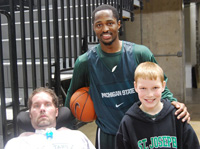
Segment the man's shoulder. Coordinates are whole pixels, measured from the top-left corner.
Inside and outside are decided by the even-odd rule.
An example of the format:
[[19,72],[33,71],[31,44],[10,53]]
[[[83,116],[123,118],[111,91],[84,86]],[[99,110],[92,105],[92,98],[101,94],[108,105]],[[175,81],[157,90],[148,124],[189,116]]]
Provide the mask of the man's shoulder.
[[88,57],[87,59],[87,53],[88,52],[84,53],[83,54],[79,56],[77,60],[80,62],[84,62],[87,61]]
[[131,42],[127,41],[123,41],[124,47],[129,47],[129,46],[133,47],[134,52],[137,53],[141,53],[150,52],[149,48],[148,47],[144,45],[138,44]]
[[85,54],[80,55],[77,59],[75,63],[75,67],[78,68],[83,68],[87,67],[88,60],[87,53],[83,53]]
[[150,60],[148,59],[150,58],[154,55],[153,54],[150,50],[149,48],[144,45],[135,44],[134,48],[133,49],[134,54],[136,57],[140,57],[146,61],[146,60]]
[[61,128],[56,131],[59,133],[66,133],[66,134],[71,136],[73,134],[77,134],[75,136],[79,134],[79,135],[83,135],[83,133],[82,132],[78,130],[74,130],[64,127]]
[[88,49],[88,51],[79,56],[77,60],[79,63],[83,63],[88,61],[88,53],[92,52],[92,51],[96,50],[96,47],[100,44],[93,46]]
[[23,133],[18,136],[20,137],[29,136],[35,134],[34,132],[23,132]]
[[123,41],[125,40],[122,41],[125,46],[131,46],[135,44],[135,43],[128,41]]
[[13,148],[17,149],[22,145],[23,145],[22,141],[22,137],[16,137],[11,139],[7,142],[7,143],[4,149],[13,149]]
[[147,46],[138,44],[135,44],[135,51],[138,52],[145,52],[143,53],[147,52],[150,52],[150,50]]
[[94,147],[90,141],[86,136],[84,133],[79,130],[73,130],[66,128],[62,128],[57,130],[57,138],[59,141],[60,142],[64,142],[68,145],[65,146],[69,147],[70,145],[75,148],[94,148]]

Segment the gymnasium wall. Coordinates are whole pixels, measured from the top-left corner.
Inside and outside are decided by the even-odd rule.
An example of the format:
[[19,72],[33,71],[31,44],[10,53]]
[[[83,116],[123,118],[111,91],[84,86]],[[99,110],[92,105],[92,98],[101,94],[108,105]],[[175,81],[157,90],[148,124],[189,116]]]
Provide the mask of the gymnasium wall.
[[[176,0],[152,0],[148,1],[144,0],[144,8],[141,16],[140,10],[138,9],[134,11],[134,22],[128,21],[124,21],[124,28],[125,32],[124,39],[138,44],[142,44],[150,48],[151,51],[156,55],[156,59],[159,64],[164,70],[165,73],[169,79],[167,83],[168,87],[174,95],[180,101],[184,101],[185,95],[185,69],[184,63],[185,59],[184,50],[184,25],[182,5],[182,1]],[[176,56],[178,52],[183,54],[180,58]]]

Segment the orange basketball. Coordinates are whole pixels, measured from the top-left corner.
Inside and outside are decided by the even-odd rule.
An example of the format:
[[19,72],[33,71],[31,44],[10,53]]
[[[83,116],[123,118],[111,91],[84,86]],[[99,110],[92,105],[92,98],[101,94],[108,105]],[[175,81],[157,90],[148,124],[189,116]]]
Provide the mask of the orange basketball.
[[85,122],[90,122],[95,120],[96,118],[96,114],[94,108],[93,102],[89,94],[89,87],[83,87],[79,89],[72,95],[70,102],[70,108],[72,112],[73,115],[79,120]]

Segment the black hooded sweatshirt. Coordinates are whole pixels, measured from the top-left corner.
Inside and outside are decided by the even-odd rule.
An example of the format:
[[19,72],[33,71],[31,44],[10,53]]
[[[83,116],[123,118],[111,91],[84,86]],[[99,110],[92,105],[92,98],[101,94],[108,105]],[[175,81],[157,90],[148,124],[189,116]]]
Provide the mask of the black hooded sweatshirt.
[[140,109],[139,106],[142,104],[139,102],[135,103],[126,113],[122,120],[118,131],[116,135],[116,149],[172,149],[199,149],[199,142],[197,137],[191,125],[186,122],[183,123],[182,121],[177,119],[175,115],[176,108],[167,100],[163,98],[163,108],[154,120]]

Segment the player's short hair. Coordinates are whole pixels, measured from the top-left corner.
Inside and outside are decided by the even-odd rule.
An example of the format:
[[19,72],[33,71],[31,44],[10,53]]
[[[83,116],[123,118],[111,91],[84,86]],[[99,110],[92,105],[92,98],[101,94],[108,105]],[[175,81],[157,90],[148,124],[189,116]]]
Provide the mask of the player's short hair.
[[96,12],[103,10],[111,10],[113,13],[113,17],[116,18],[117,22],[119,21],[119,14],[116,8],[110,5],[106,4],[103,4],[99,6],[92,12],[92,21],[94,24],[95,16]]
[[162,69],[158,64],[151,62],[144,62],[140,64],[139,64],[136,69],[135,72],[135,74],[134,78],[136,82],[138,82],[136,81],[140,78],[145,79],[155,80],[159,78],[161,81],[162,83],[164,80],[164,73]]
[[33,96],[41,92],[45,92],[46,93],[52,97],[52,101],[55,107],[57,108],[59,104],[59,101],[57,96],[53,90],[48,88],[42,87],[38,87],[40,88],[35,89],[29,97],[28,102],[28,107],[30,111],[32,104],[32,100]]

